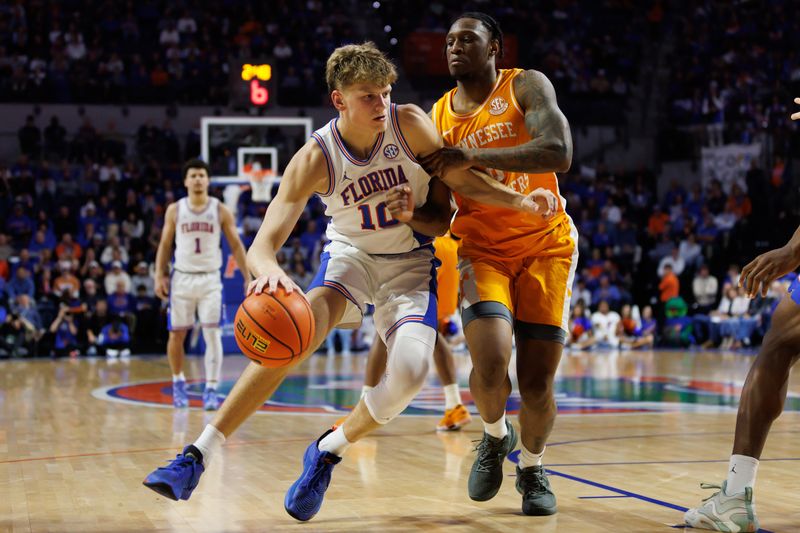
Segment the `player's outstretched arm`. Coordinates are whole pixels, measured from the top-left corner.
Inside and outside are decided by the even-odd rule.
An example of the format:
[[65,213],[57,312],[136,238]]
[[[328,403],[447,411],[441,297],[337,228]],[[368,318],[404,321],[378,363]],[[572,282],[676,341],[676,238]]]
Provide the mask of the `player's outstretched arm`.
[[542,173],[547,172],[565,172],[571,167],[573,144],[568,121],[557,105],[556,93],[549,79],[543,73],[533,70],[528,70],[518,75],[514,80],[515,95],[525,114],[525,125],[532,139],[526,143],[513,147],[499,148],[468,149],[457,147],[446,147],[424,158],[422,162],[425,167],[438,174],[445,172],[449,169],[464,169],[475,166],[520,172]]
[[154,279],[154,291],[157,296],[162,299],[167,299],[169,294],[169,261],[173,247],[176,229],[176,220],[177,208],[175,203],[171,203],[168,207],[165,214],[164,223],[156,255]]
[[249,287],[252,277],[247,267],[246,256],[246,250],[239,236],[234,217],[230,210],[224,205],[220,203],[220,217],[222,230],[225,235],[232,253],[236,262],[237,266],[242,273],[245,283],[245,287]]
[[784,275],[794,271],[800,266],[800,227],[798,227],[789,242],[782,247],[760,255],[744,267],[739,278],[739,285],[744,288],[748,297],[752,298],[760,294],[765,297],[772,282]]
[[276,257],[276,252],[284,245],[312,194],[319,190],[327,190],[329,177],[327,164],[321,150],[312,138],[293,156],[284,173],[276,196],[269,205],[261,226],[246,256],[248,269],[256,279],[250,285],[249,292],[259,293],[265,290],[273,292],[281,285],[289,292],[299,288],[279,266]]
[[[791,119],[794,120],[800,120],[800,112],[796,112],[791,115]],[[800,104],[800,98],[795,98],[794,101],[795,104]]]
[[[554,214],[558,204],[555,195],[546,189],[540,188],[526,196],[516,192],[491,178],[488,174],[472,169],[451,168],[442,175],[436,175],[449,187],[463,196],[478,202],[538,214],[546,218]],[[432,153],[444,146],[441,137],[428,117],[419,107],[410,104],[398,107],[400,126],[412,151],[423,159],[426,154]]]

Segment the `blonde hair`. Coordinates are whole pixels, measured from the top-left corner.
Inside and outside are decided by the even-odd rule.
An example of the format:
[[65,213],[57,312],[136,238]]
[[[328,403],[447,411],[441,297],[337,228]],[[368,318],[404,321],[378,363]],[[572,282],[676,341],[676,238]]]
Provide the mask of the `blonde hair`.
[[326,80],[329,92],[343,88],[356,83],[369,83],[381,86],[392,85],[397,79],[397,72],[394,65],[383,52],[378,49],[373,42],[347,45],[335,49],[327,61],[326,68]]

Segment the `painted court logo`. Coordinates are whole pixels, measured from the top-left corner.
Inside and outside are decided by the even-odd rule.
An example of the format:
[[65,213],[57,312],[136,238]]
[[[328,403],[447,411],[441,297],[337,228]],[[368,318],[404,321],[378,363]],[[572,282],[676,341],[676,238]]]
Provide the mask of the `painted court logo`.
[[389,159],[395,159],[399,153],[398,147],[394,144],[389,144],[384,148],[383,152],[385,157]]
[[496,116],[502,115],[506,111],[509,106],[508,102],[504,98],[500,97],[496,97],[490,102],[489,107],[489,114]]

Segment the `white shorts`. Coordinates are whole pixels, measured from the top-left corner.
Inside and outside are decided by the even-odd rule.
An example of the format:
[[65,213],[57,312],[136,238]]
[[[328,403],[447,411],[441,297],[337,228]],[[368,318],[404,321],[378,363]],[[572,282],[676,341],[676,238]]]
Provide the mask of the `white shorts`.
[[173,271],[170,284],[169,298],[168,327],[169,331],[186,330],[191,329],[195,322],[195,313],[197,313],[201,326],[206,327],[220,327],[222,318],[222,282],[219,272],[201,273],[195,274]]
[[314,279],[308,288],[309,292],[316,287],[328,287],[341,293],[348,301],[346,310],[338,327],[355,328],[359,326],[368,304],[375,305],[374,319],[376,331],[385,342],[402,324],[413,322],[422,323],[436,330],[437,323],[436,270],[437,262],[431,245],[410,252],[399,254],[371,255],[345,243],[334,241],[327,245],[321,256],[320,266]]

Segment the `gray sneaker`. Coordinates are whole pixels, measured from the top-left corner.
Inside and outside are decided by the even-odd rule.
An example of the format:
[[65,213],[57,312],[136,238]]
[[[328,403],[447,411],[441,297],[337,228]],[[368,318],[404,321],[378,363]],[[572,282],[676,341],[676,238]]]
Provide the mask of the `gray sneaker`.
[[543,466],[535,466],[522,469],[518,465],[516,469],[517,475],[516,484],[516,488],[519,493],[523,495],[522,504],[522,510],[525,515],[534,516],[542,516],[555,514],[557,511],[556,499],[554,494],[551,489],[545,470]]
[[503,462],[508,454],[517,446],[517,436],[514,428],[510,422],[506,421],[507,435],[501,439],[493,437],[484,432],[482,439],[476,448],[477,456],[471,470],[468,482],[469,497],[476,501],[487,501],[494,497],[500,489],[503,478]]
[[755,511],[755,506],[753,502],[753,491],[751,487],[746,487],[744,492],[730,495],[726,492],[727,481],[720,485],[701,483],[702,489],[719,489],[713,495],[703,501],[702,505],[697,508],[689,509],[685,514],[685,523],[693,528],[713,530],[725,532],[756,532],[759,528],[759,523]]

